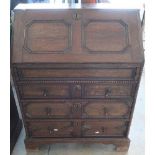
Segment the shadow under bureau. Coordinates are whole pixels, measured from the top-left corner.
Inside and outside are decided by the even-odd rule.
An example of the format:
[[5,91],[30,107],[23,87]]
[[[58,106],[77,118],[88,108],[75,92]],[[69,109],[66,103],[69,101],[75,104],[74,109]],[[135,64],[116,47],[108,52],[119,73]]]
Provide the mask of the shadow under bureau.
[[32,149],[39,147],[40,145],[54,143],[93,143],[114,144],[117,151],[124,151],[128,149],[130,141],[128,137],[131,122],[144,61],[141,32],[140,18],[138,9],[109,9],[102,7],[97,7],[98,5],[91,5],[85,4],[77,8],[76,5],[59,7],[57,8],[53,5],[44,5],[40,8],[35,4],[26,4],[24,5],[18,5],[14,10],[13,34],[11,56],[11,73],[13,77],[22,113],[26,136],[25,143],[27,148]]

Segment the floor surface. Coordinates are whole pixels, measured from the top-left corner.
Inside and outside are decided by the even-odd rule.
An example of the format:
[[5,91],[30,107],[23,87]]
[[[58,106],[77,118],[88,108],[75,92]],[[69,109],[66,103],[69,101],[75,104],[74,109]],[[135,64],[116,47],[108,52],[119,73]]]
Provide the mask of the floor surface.
[[145,150],[145,145],[144,132],[145,128],[144,123],[145,125],[144,118],[144,94],[145,96],[144,89],[144,71],[142,77],[140,84],[140,87],[138,93],[137,100],[135,108],[132,122],[130,130],[129,137],[131,141],[130,146],[128,152],[115,152],[114,149],[115,148],[113,145],[93,144],[55,144],[43,146],[38,150],[34,151],[26,151],[24,144],[24,139],[25,135],[24,128],[22,131],[17,142],[13,151],[12,155],[144,155]]

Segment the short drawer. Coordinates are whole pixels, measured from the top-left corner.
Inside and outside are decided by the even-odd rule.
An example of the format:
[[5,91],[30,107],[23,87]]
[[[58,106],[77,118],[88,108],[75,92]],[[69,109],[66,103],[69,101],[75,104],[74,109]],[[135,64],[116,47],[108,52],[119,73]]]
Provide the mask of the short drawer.
[[70,85],[66,84],[23,84],[25,85],[20,85],[19,87],[19,91],[21,95],[21,98],[37,98],[35,99],[40,98],[69,98],[70,94]]
[[33,121],[27,122],[28,132],[29,130],[29,136],[34,137],[63,137],[71,137],[76,134],[74,130],[74,122],[72,121],[50,121],[44,120],[46,121]]
[[136,75],[136,68],[132,67],[134,68],[86,68],[83,67],[79,68],[54,68],[17,68],[17,79],[20,80],[51,80],[51,78],[54,79],[61,79],[63,78],[68,79],[72,78],[81,79],[89,78],[90,79],[105,79],[109,80],[110,77],[110,79],[121,80],[134,80]]
[[128,127],[128,123],[127,121],[119,120],[85,120],[87,121],[82,121],[82,136],[85,137],[111,137],[109,136],[116,137],[122,137],[126,135],[127,127]]
[[60,99],[77,98],[81,98],[82,94],[82,88],[81,84],[73,84],[65,82],[63,83],[54,83],[56,82],[48,83],[36,83],[32,82],[34,83],[23,83],[18,85],[20,96],[23,99],[36,99],[40,98],[45,99],[51,98],[54,99]]
[[94,84],[96,83],[89,84],[85,84],[84,91],[84,98],[121,98],[132,97],[134,93],[135,89],[135,85],[130,83],[116,83],[110,82],[112,83],[102,83]]
[[131,110],[131,104],[132,104],[130,100],[105,100],[107,99],[102,100],[98,99],[100,100],[91,100],[85,101],[83,102],[82,111],[82,118],[129,118],[129,117]]
[[55,118],[80,118],[81,116],[81,103],[79,101],[55,100],[45,101],[47,100],[41,101],[43,100],[37,100],[39,101],[33,100],[35,101],[24,101],[23,104],[24,109],[24,113],[27,119],[40,119],[44,118],[48,119]]

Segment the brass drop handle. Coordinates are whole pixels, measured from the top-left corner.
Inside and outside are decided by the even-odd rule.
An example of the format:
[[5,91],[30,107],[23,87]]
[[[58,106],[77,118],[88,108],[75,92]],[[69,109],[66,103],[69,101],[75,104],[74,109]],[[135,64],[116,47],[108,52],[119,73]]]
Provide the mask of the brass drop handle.
[[107,117],[108,113],[107,108],[105,107],[103,107],[104,116],[105,114]]
[[54,132],[58,132],[60,130],[58,128],[54,128],[49,127],[48,126],[49,134],[53,134]]
[[112,91],[111,88],[106,88],[105,91],[105,97],[109,97],[110,96]]
[[98,134],[102,133],[100,132],[104,133],[105,131],[104,127],[102,127],[101,130],[97,130],[93,133]]
[[49,134],[53,134],[53,131],[51,127],[48,127]]
[[50,107],[46,107],[45,109],[47,116],[51,116],[52,114],[52,109]]
[[43,91],[43,95],[45,98],[48,94],[48,92],[45,88]]
[[101,132],[97,130],[96,129],[95,134],[99,134]]
[[53,131],[56,132],[59,130],[56,128],[54,128]]

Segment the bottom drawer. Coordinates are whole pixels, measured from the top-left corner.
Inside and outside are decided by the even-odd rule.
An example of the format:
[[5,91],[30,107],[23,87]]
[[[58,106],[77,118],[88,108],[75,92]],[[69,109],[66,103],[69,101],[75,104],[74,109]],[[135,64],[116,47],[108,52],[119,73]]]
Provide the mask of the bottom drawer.
[[28,135],[31,137],[37,138],[42,137],[56,137],[54,138],[63,137],[108,137],[122,137],[126,136],[126,133],[128,125],[128,121],[123,120],[105,119],[100,120],[94,119],[95,120],[90,120],[82,119],[84,120],[78,119],[74,119],[76,120],[71,119],[73,120],[36,120],[28,121],[26,124],[28,131]]
[[90,120],[86,121],[82,121],[82,137],[107,137],[105,136],[120,137],[125,136],[126,134],[128,123],[127,121],[119,120],[96,120],[98,121],[94,120]]
[[27,122],[28,131],[30,136],[33,137],[72,137],[74,134],[74,122],[72,121],[49,121],[43,120],[45,121],[33,121]]

